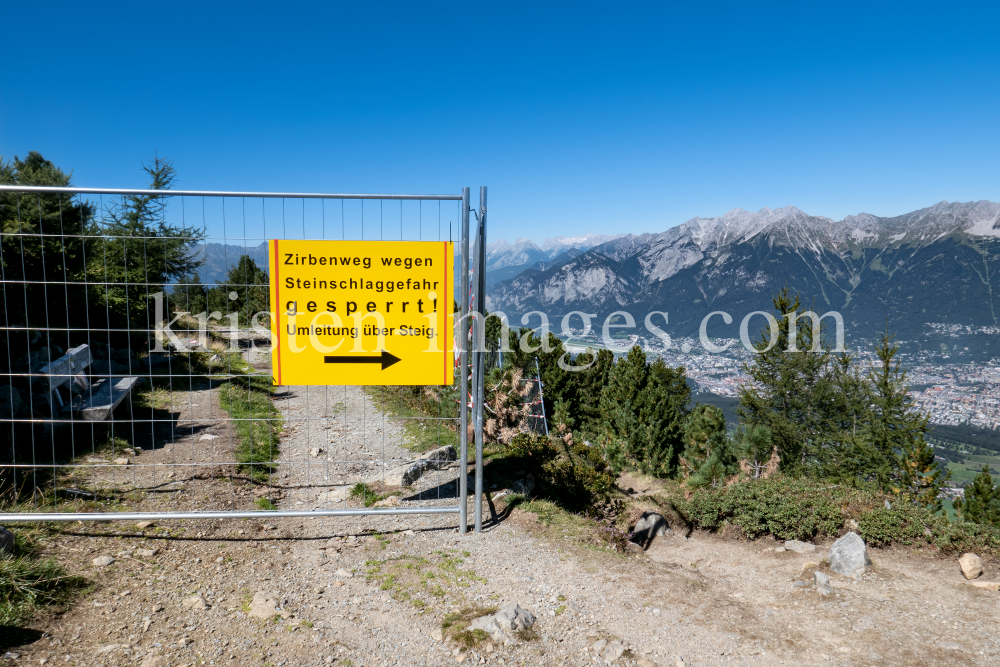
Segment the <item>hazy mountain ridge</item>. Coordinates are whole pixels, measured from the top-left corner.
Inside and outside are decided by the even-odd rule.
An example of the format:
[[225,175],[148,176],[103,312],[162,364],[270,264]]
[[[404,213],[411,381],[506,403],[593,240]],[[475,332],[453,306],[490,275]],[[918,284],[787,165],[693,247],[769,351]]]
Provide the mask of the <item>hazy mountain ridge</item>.
[[[537,309],[549,312],[551,318],[574,309],[605,314],[617,309],[629,310],[638,318],[650,310],[669,311],[671,332],[695,335],[703,316],[715,310],[725,310],[738,318],[754,310],[770,310],[770,296],[786,284],[819,310],[839,310],[852,327],[865,336],[884,326],[887,315],[893,327],[915,336],[928,321],[986,325],[997,323],[1000,263],[1000,203],[980,202],[944,203],[888,219],[863,213],[840,221],[810,215],[793,206],[749,212],[739,208],[715,218],[696,218],[659,234],[614,241],[593,248],[575,259],[546,271],[527,271],[511,280],[497,283],[488,294],[487,307],[514,315]],[[734,335],[738,322],[726,328],[718,317],[712,323],[720,334]]]

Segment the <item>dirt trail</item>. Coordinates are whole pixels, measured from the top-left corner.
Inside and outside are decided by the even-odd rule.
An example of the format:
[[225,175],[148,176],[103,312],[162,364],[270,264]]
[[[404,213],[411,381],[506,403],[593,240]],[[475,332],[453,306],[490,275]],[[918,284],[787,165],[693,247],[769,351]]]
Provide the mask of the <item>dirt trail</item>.
[[[629,650],[614,665],[689,665],[995,665],[999,657],[1000,594],[964,586],[955,559],[873,549],[874,572],[857,581],[834,578],[834,595],[821,599],[813,588],[795,588],[794,581],[807,579],[823,554],[776,553],[770,539],[752,543],[704,534],[662,537],[647,553],[628,557],[581,544],[571,525],[539,523],[535,515],[516,510],[480,535],[457,535],[457,515],[389,517],[161,522],[143,529],[117,523],[68,525],[46,548],[72,571],[83,572],[96,586],[68,612],[37,620],[32,631],[5,638],[6,664],[115,665],[452,665],[458,662],[501,665],[602,665],[589,644],[618,638]],[[269,490],[281,507],[313,507],[322,491],[372,471],[372,464],[338,468],[340,457],[365,452],[409,456],[407,450],[387,448],[401,437],[364,396],[333,390],[293,390],[276,401],[287,420],[280,467]],[[251,507],[254,495],[226,474],[204,475],[207,464],[230,455],[234,441],[227,422],[219,420],[217,389],[205,388],[188,397],[184,415],[205,424],[169,447],[140,454],[141,461],[175,462],[175,478],[147,482],[163,491],[131,495],[138,510],[211,506]],[[508,646],[492,644],[455,656],[455,645],[433,639],[445,614],[471,605],[488,607],[514,600],[537,615],[537,639]],[[366,422],[374,431],[336,430],[337,404],[374,411]],[[258,591],[271,594],[285,618],[266,620],[247,615],[249,601]],[[424,483],[437,494],[431,502],[449,503],[446,491],[457,469],[435,471]],[[332,462],[309,455],[324,438]],[[117,558],[111,566],[97,567],[90,562],[103,554]],[[202,596],[207,609],[185,607],[193,595]],[[1000,579],[995,563],[988,563],[984,579]],[[141,555],[138,549],[157,549],[155,555]],[[205,431],[220,437],[199,441]]]

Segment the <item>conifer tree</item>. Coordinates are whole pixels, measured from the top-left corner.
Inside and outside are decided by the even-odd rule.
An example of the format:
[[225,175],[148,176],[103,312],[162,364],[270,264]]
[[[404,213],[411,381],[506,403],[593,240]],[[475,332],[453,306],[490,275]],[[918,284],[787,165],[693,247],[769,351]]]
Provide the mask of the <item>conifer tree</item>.
[[954,505],[957,513],[966,521],[992,525],[1000,528],[1000,489],[996,488],[989,470],[989,466],[984,464],[982,471],[975,477],[971,485],[965,488],[964,499],[956,499]]
[[186,276],[182,276],[178,284],[174,288],[170,296],[171,310],[175,312],[187,312],[195,315],[205,312],[207,305],[205,288],[196,272]]
[[915,502],[934,512],[941,511],[942,504],[938,494],[950,476],[950,471],[945,472],[935,461],[934,451],[924,439],[920,437],[904,443],[899,458],[900,469],[898,491],[909,497]]
[[[866,431],[876,458],[873,466],[875,478],[883,489],[889,484],[891,476],[901,480],[903,475],[923,474],[917,469],[925,466],[926,452],[920,453],[926,446],[924,439],[929,417],[918,410],[908,392],[907,372],[902,368],[897,358],[899,347],[887,330],[880,337],[879,343],[875,350],[878,362],[869,372],[869,391],[870,413],[867,419]],[[911,466],[909,473],[903,470],[904,466],[900,459],[900,452],[909,452],[910,459],[906,465]],[[933,452],[930,456],[933,463]]]
[[778,449],[783,469],[815,474],[819,472],[817,464],[837,440],[835,419],[837,415],[835,398],[837,391],[831,369],[831,356],[828,345],[822,340],[816,342],[808,318],[795,327],[794,349],[790,350],[792,316],[798,316],[803,310],[798,296],[793,297],[786,287],[772,299],[777,323],[777,335],[772,342],[770,326],[763,328],[754,346],[759,351],[752,362],[743,365],[751,380],[740,386],[738,413],[743,424],[767,426]]
[[680,473],[691,487],[715,485],[723,483],[728,476],[734,474],[736,459],[732,445],[726,431],[725,418],[721,409],[716,406],[704,404],[697,404],[688,416],[683,427],[683,437],[684,449],[680,457]]
[[617,467],[626,464],[636,468],[647,474],[664,477],[673,473],[680,448],[681,425],[686,414],[686,405],[689,395],[683,368],[670,369],[661,361],[647,365],[645,353],[637,345],[611,367],[606,384],[602,390],[599,407],[603,428],[602,440],[610,463]]

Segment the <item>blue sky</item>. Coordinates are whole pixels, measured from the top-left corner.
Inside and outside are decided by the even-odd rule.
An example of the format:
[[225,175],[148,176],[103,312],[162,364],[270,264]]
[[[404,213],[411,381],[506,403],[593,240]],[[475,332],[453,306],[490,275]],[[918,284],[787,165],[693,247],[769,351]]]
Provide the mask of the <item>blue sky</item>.
[[19,3],[4,6],[5,67],[0,82],[0,153],[8,158],[35,150],[74,173],[75,184],[99,187],[141,187],[140,162],[156,152],[174,160],[180,188],[308,191],[457,192],[462,185],[490,187],[491,237],[542,239],[589,232],[660,231],[697,215],[718,215],[730,209],[795,204],[807,212],[838,218],[861,211],[890,216],[946,200],[1000,199],[1000,48],[996,4],[963,5],[812,3],[401,3],[102,3],[99,11],[82,3]]

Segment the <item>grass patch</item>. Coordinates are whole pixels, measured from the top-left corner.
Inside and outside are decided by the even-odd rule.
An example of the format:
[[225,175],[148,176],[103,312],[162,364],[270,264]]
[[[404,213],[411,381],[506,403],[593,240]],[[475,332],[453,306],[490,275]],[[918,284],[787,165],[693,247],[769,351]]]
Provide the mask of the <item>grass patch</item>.
[[44,559],[38,558],[34,541],[25,537],[24,532],[20,530],[15,533],[15,554],[0,556],[0,626],[18,626],[28,623],[39,609],[64,604],[88,585],[82,577],[69,574],[52,558]]
[[220,406],[233,418],[233,427],[239,439],[235,454],[240,470],[247,474],[255,481],[267,481],[276,468],[279,454],[279,437],[283,421],[280,413],[271,400],[272,388],[270,376],[235,376],[220,386],[219,393]]
[[370,560],[366,562],[366,579],[378,585],[381,590],[388,591],[394,599],[407,602],[421,612],[426,612],[443,603],[463,604],[463,591],[476,582],[487,582],[473,571],[460,568],[464,561],[456,554],[443,549],[426,557],[412,556],[402,556],[381,560]]
[[489,634],[480,629],[468,630],[468,625],[476,618],[496,612],[497,607],[470,606],[448,614],[443,617],[441,625],[442,635],[455,641],[458,645],[468,649],[476,648],[490,638]]
[[378,386],[366,388],[366,392],[380,410],[401,421],[407,436],[402,446],[419,453],[449,445],[458,450],[459,436],[457,427],[458,409],[458,393],[454,387],[420,386]]
[[370,486],[363,482],[359,482],[350,490],[350,497],[364,503],[364,507],[371,507],[377,502],[386,498],[393,494],[382,495],[373,490]]
[[255,500],[254,503],[257,507],[263,510],[277,510],[278,506],[269,498],[263,497]]

